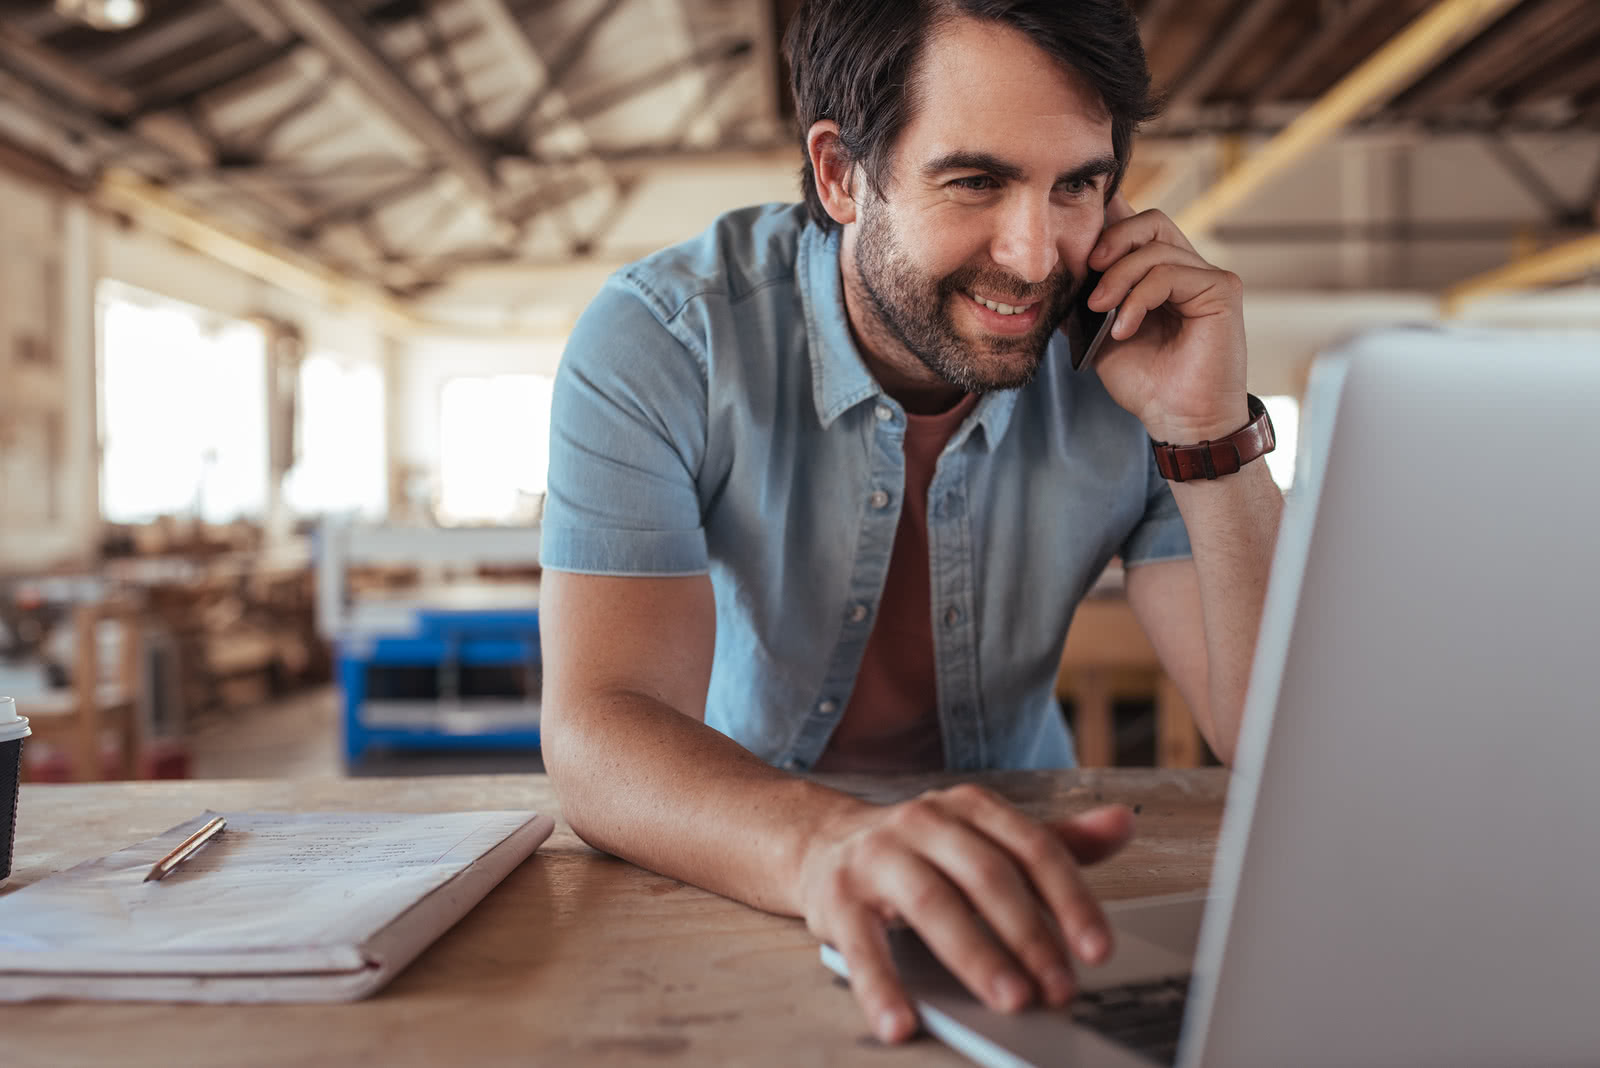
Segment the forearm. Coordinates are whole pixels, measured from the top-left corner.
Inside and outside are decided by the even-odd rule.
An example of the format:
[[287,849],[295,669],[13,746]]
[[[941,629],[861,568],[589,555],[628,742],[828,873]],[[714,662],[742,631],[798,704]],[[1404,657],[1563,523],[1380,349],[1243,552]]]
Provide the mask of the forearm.
[[1217,479],[1173,483],[1171,488],[1189,534],[1199,587],[1207,652],[1207,709],[1203,721],[1209,726],[1208,739],[1224,763],[1232,764],[1260,622],[1270,565],[1282,509],[1282,497],[1264,462],[1252,462],[1233,475]]
[[807,844],[823,825],[866,808],[865,802],[773,768],[723,734],[641,693],[614,692],[590,695],[564,709],[545,741],[545,761],[561,800],[564,818],[588,844],[650,869],[775,913],[800,916],[799,870]]

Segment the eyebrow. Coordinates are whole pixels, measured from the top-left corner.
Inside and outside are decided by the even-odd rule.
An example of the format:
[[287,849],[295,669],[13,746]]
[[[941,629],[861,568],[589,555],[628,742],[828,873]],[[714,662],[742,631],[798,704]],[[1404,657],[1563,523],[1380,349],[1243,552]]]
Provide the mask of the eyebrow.
[[[923,166],[922,172],[925,177],[931,177],[951,170],[978,170],[1002,180],[1015,181],[1023,177],[1023,168],[989,153],[957,150],[936,158]],[[1056,184],[1089,181],[1097,177],[1115,174],[1120,166],[1113,157],[1104,156],[1095,158],[1057,176]]]

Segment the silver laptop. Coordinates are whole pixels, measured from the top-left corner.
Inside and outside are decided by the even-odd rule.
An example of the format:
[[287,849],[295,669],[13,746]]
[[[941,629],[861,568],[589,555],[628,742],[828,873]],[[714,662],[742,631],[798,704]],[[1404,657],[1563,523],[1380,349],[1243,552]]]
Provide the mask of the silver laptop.
[[[1082,993],[1070,1007],[1005,1016],[985,1010],[911,935],[897,935],[896,956],[926,1029],[984,1065],[1376,1066],[1600,1065],[1600,335],[1417,329],[1370,334],[1316,367],[1308,394],[1300,466],[1281,530],[1209,896],[1130,901],[1111,907],[1119,947],[1109,966],[1081,971]],[[823,959],[838,972],[843,962],[827,948]]]

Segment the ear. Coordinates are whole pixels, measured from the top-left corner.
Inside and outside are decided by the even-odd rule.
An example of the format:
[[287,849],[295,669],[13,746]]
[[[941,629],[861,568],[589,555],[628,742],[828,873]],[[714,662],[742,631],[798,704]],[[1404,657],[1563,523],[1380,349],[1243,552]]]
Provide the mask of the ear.
[[831,120],[820,120],[811,126],[807,134],[806,145],[820,200],[830,216],[842,226],[856,221],[858,207],[853,192],[857,176],[855,165],[848,161],[839,140],[837,123]]

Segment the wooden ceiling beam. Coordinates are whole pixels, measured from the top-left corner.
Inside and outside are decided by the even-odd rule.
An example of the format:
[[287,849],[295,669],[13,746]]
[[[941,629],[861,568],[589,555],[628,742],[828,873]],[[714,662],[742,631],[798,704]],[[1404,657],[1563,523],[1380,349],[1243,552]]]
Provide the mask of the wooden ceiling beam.
[[1593,0],[1545,0],[1541,3],[1528,3],[1507,14],[1494,25],[1394,100],[1394,109],[1408,115],[1425,115],[1481,95],[1483,86],[1514,71],[1519,66],[1528,70],[1549,58],[1549,46],[1570,37],[1572,23]]
[[677,59],[667,61],[617,83],[592,90],[570,100],[570,113],[573,118],[584,119],[600,114],[626,101],[669,83],[689,72],[697,71],[707,66],[744,59],[754,53],[753,43],[746,39],[738,38],[708,43]]
[[1179,7],[1179,0],[1147,0],[1138,16],[1139,31],[1144,49],[1148,52],[1153,48],[1156,38],[1163,32],[1172,15]]
[[1179,226],[1191,235],[1209,230],[1249,196],[1369,110],[1387,102],[1424,71],[1520,1],[1516,0],[1440,0],[1341,80],[1269,142],[1231,170],[1178,215]]
[[175,174],[171,180],[176,184],[202,186],[209,184],[238,186],[262,184],[312,188],[356,181],[360,182],[390,178],[402,172],[417,172],[438,166],[438,161],[431,157],[416,161],[401,159],[388,155],[375,154],[346,158],[340,161],[315,165],[291,160],[220,164],[216,167],[192,168]]
[[1279,99],[1294,81],[1326,58],[1333,49],[1345,40],[1353,29],[1361,24],[1382,5],[1393,0],[1349,0],[1330,16],[1294,51],[1274,67],[1272,74],[1255,89],[1252,99],[1258,103]]
[[1600,87],[1600,66],[1595,59],[1600,53],[1600,27],[1594,32],[1573,40],[1565,50],[1556,50],[1503,95],[1505,103],[1512,106],[1535,99],[1569,97]]
[[407,310],[372,287],[354,281],[276,241],[223,222],[206,218],[194,205],[127,173],[107,172],[93,196],[99,207],[127,216],[135,222],[244,273],[324,305],[341,306],[358,305],[374,311],[387,328],[409,332],[417,323]]
[[1600,161],[1597,161],[1593,176],[1587,187],[1585,201],[1588,205],[1592,219],[1597,228],[1600,228]]
[[435,167],[420,172],[404,175],[398,180],[376,190],[369,186],[359,193],[323,208],[297,228],[298,236],[313,241],[320,232],[333,225],[371,215],[393,202],[410,197],[433,185],[439,174]]
[[503,129],[503,137],[512,140],[520,140],[547,101],[554,96],[560,96],[563,102],[559,109],[564,114],[568,113],[562,83],[572,68],[583,56],[597,32],[621,8],[621,0],[603,0],[561,45],[559,51],[547,62],[522,23],[508,13],[496,16],[490,8],[502,8],[505,0],[471,0],[482,10],[481,14],[493,24],[508,21],[513,24],[514,33],[505,40],[520,46],[540,73],[540,81],[519,110],[517,116]]
[[62,92],[102,115],[124,117],[133,112],[136,102],[134,94],[101,78],[9,25],[0,22],[0,53],[20,70]]
[[[384,55],[359,16],[342,4],[327,4],[312,0],[279,0],[272,9],[285,25],[325,54],[374,105],[444,161],[471,191],[493,206],[500,192],[490,153],[479,143],[465,138],[435,110]],[[251,10],[255,18],[260,18],[263,8],[246,0],[226,0],[233,7]]]
[[80,176],[73,174],[35,151],[22,149],[5,140],[0,140],[0,171],[29,180],[51,189],[83,192],[91,184]]
[[1600,233],[1570,241],[1469,279],[1449,288],[1442,299],[1446,314],[1456,314],[1469,302],[1494,294],[1530,289],[1571,280],[1600,269]]
[[[205,169],[211,165],[211,149],[202,136],[173,115],[146,116],[127,129],[57,94],[0,70],[0,99],[35,116],[54,127],[81,137],[91,152],[97,170],[112,158],[120,165],[162,182],[187,169]],[[272,219],[293,219],[305,214],[305,207],[268,189],[253,191],[245,205]]]
[[168,60],[178,50],[201,43],[218,34],[236,28],[236,24],[226,9],[210,3],[200,3],[175,13],[169,6],[153,5],[159,14],[148,22],[114,36],[118,42],[93,53],[92,65],[103,77],[120,78],[151,64]]
[[438,74],[441,84],[450,95],[454,103],[456,123],[470,133],[478,129],[477,106],[468,89],[459,63],[440,21],[436,4],[433,0],[419,0],[419,22],[425,42],[425,48]]
[[1568,224],[1582,220],[1585,214],[1585,207],[1569,204],[1559,191],[1554,189],[1541,172],[1502,136],[1487,134],[1482,139],[1485,147],[1509,175],[1531,196],[1543,206],[1549,219],[1555,222]]
[[1282,10],[1288,0],[1243,0],[1242,5],[1236,6],[1224,20],[1224,27],[1211,37],[1201,49],[1197,58],[1175,83],[1168,96],[1168,108],[1174,110],[1198,104],[1213,90],[1234,67],[1242,52]]
[[114,153],[122,157],[131,166],[161,166],[174,162],[172,155],[134,132],[121,129],[102,116],[73,102],[63,94],[9,70],[4,63],[0,63],[0,103],[23,111],[64,133],[81,139],[92,155],[98,158]]
[[[538,110],[546,108],[570,126],[571,141],[578,146],[578,154],[587,158],[590,139],[581,125],[571,118],[568,97],[559,84],[574,59],[571,51],[552,66],[520,15],[506,0],[466,0],[492,37],[511,52],[528,77],[531,87],[518,115],[503,131],[504,151],[531,152],[531,139],[527,136],[530,121]],[[576,33],[578,53],[586,47],[595,30],[614,13],[617,5],[607,0]],[[601,168],[600,181],[608,181]]]
[[246,38],[219,49],[204,58],[174,66],[172,70],[140,86],[138,107],[142,113],[189,105],[205,93],[273,63],[287,55],[293,46],[268,44],[253,38]]

